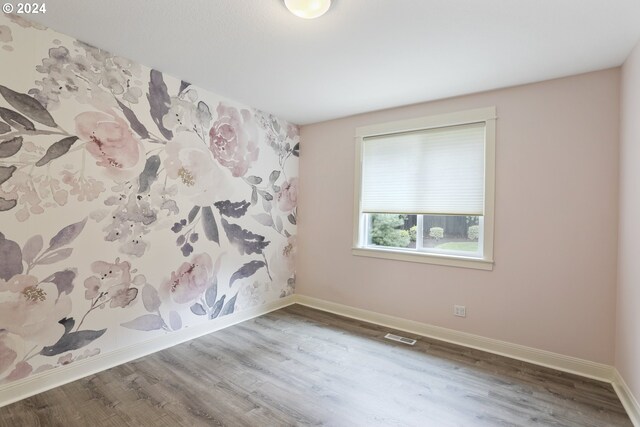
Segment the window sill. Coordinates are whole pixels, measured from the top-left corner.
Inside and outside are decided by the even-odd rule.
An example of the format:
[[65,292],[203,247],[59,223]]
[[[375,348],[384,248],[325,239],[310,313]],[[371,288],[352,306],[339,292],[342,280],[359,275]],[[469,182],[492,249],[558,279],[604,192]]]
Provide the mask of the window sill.
[[356,256],[361,256],[388,259],[403,261],[441,265],[474,269],[487,270],[493,270],[493,261],[484,259],[459,256],[412,252],[400,250],[389,249],[367,248],[356,247],[352,249],[352,254]]

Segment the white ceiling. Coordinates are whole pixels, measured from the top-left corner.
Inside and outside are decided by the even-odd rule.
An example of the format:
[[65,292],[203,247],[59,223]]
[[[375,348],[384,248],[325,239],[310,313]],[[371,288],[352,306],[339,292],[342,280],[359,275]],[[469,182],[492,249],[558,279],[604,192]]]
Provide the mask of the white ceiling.
[[35,20],[57,30],[233,99],[276,114],[297,124],[306,124],[358,113],[571,75],[620,65],[640,37],[640,0],[336,0],[327,14],[315,20],[304,20],[291,15],[279,0],[49,0],[46,15],[32,16]]

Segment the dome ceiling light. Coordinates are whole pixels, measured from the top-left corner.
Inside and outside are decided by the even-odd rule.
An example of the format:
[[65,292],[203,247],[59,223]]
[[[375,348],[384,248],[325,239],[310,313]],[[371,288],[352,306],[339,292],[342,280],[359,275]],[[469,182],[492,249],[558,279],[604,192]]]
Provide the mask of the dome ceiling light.
[[331,5],[331,0],[284,0],[285,5],[289,11],[300,18],[309,19],[318,18],[327,12]]

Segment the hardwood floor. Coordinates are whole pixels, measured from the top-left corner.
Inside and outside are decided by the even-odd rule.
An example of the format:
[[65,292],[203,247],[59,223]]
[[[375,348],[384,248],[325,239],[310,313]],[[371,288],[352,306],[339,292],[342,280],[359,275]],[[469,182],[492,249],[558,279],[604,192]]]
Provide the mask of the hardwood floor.
[[277,426],[300,425],[363,426],[632,426],[611,385],[478,351],[415,336],[418,342],[414,347],[382,339],[389,329],[294,305],[29,398],[0,409],[0,426],[14,427],[19,426]]

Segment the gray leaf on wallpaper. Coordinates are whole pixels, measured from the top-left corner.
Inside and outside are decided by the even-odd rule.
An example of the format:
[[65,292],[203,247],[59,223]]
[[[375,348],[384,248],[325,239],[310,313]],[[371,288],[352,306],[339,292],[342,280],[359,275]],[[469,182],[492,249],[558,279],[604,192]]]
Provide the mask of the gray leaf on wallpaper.
[[300,143],[297,143],[293,148],[292,153],[294,156],[299,157]]
[[209,108],[207,104],[200,100],[197,105],[196,114],[196,119],[199,124],[204,127],[208,128],[212,119],[212,116]]
[[200,210],[200,206],[194,206],[190,211],[188,215],[188,223],[191,224],[196,217]]
[[226,295],[223,295],[220,299],[220,300],[215,303],[212,307],[212,311],[209,317],[209,319],[214,319],[218,317],[222,311],[226,297]]
[[172,330],[174,331],[178,330],[182,328],[182,320],[180,316],[177,312],[173,310],[169,312],[169,323]]
[[0,198],[0,212],[5,211],[7,211],[13,209],[17,204],[17,200],[8,200],[1,197]]
[[41,281],[55,284],[57,288],[59,297],[62,293],[69,295],[73,290],[74,286],[73,282],[76,278],[77,272],[75,269],[68,269],[56,272]]
[[231,244],[237,248],[240,254],[261,254],[264,248],[268,246],[270,242],[265,240],[265,237],[251,232],[243,228],[236,224],[232,224],[228,222],[222,217],[222,224],[226,234]]
[[23,138],[19,136],[14,138],[13,138],[6,141],[0,142],[0,158],[7,158],[12,156],[19,152],[22,147]]
[[7,281],[11,279],[15,275],[23,273],[22,255],[20,247],[16,242],[6,239],[3,233],[0,232],[0,279]]
[[39,167],[46,165],[49,162],[62,156],[68,152],[73,144],[79,139],[75,136],[70,136],[56,142],[50,146],[47,150],[45,154],[41,159],[37,161],[35,165]]
[[133,111],[125,105],[116,99],[116,102],[123,112],[124,115],[130,123],[131,127],[140,137],[144,139],[148,139],[150,135],[148,131],[145,126],[141,123]]
[[147,314],[139,317],[131,321],[123,323],[120,325],[126,328],[131,329],[142,331],[149,331],[163,329],[164,325],[164,321],[162,319],[159,315],[151,314]]
[[287,218],[288,218],[289,222],[294,225],[296,225],[296,219],[294,215],[293,214],[289,214]]
[[164,82],[162,73],[156,70],[151,70],[150,73],[149,92],[147,96],[150,106],[150,113],[154,122],[163,136],[168,139],[172,139],[173,134],[170,130],[166,129],[163,123],[163,118],[169,110],[170,100],[166,84]]
[[87,221],[86,216],[85,219],[81,221],[67,226],[62,229],[50,240],[49,245],[48,251],[51,251],[67,245],[74,241],[79,235],[82,231]]
[[198,303],[194,303],[190,308],[191,312],[196,315],[203,316],[201,315],[206,315],[206,312],[202,304]]
[[57,127],[57,125],[48,111],[34,98],[28,95],[16,92],[4,86],[0,86],[0,93],[10,105],[20,112],[33,120],[50,127]]
[[232,202],[228,200],[223,201],[219,201],[214,204],[219,211],[221,215],[234,218],[239,218],[245,215],[249,206],[252,204],[246,201],[236,202]]
[[43,248],[43,239],[41,235],[35,235],[28,239],[24,245],[22,251],[22,256],[25,263],[29,264],[33,261]]
[[47,265],[55,263],[63,260],[69,257],[73,253],[73,248],[62,248],[64,249],[59,249],[49,253],[38,260],[36,264],[43,265]]
[[208,240],[215,242],[219,244],[219,234],[218,229],[211,207],[206,206],[202,208],[202,221],[205,234]]
[[212,285],[206,289],[205,294],[205,301],[206,303],[209,307],[213,307],[216,301],[217,297],[217,279],[215,276]]
[[258,193],[262,196],[264,200],[270,201],[273,200],[273,195],[268,192],[260,190],[258,190]]
[[275,226],[277,231],[280,232],[281,232],[283,228],[283,224],[282,220],[280,216],[278,216],[276,217]]
[[265,211],[266,212],[271,212],[273,205],[270,201],[266,200],[263,197],[262,202],[263,208]]
[[64,326],[65,332],[64,330],[64,335],[70,333],[75,325],[75,319],[71,317],[72,318],[68,318],[66,317],[62,319],[61,319],[58,323]]
[[53,356],[79,349],[89,344],[99,338],[105,333],[107,329],[100,330],[86,330],[67,333],[66,332],[58,342],[52,346],[44,347],[39,354],[46,356]]
[[183,80],[182,79],[179,89],[179,94],[181,94],[184,90],[190,86],[191,86],[191,83],[187,82]]
[[258,196],[257,189],[254,185],[252,188],[251,203],[251,205],[256,205],[258,200]]
[[235,303],[237,298],[237,294],[226,303],[220,314],[222,316],[224,316],[233,313],[235,309]]
[[269,183],[272,185],[276,182],[280,175],[280,171],[277,170],[273,170],[270,174],[269,179]]
[[262,214],[257,214],[252,216],[256,221],[263,225],[268,227],[272,227],[274,224],[274,222],[271,216],[271,215],[266,214],[264,213],[260,213]]
[[159,155],[153,155],[146,159],[144,168],[139,177],[139,188],[138,193],[144,193],[148,192],[152,183],[157,179],[157,175],[161,162]]
[[16,166],[11,165],[13,166],[0,166],[0,184],[4,183],[6,181],[11,178],[13,174],[16,170]]
[[142,298],[143,304],[146,310],[151,313],[155,312],[160,308],[161,302],[157,290],[153,286],[149,284],[145,284],[142,290]]
[[276,119],[273,119],[270,121],[272,126],[276,133],[280,133],[281,127],[280,125]]
[[1,122],[0,123],[0,135],[7,133],[11,131],[11,127],[5,123]]
[[266,265],[265,262],[253,260],[245,264],[241,267],[232,275],[230,279],[229,286],[232,286],[235,281],[240,279],[249,277],[256,273],[258,270]]
[[257,176],[250,176],[246,178],[246,181],[250,183],[250,184],[257,185],[261,183],[263,179]]
[[35,131],[35,125],[28,119],[20,114],[6,108],[0,107],[0,117],[7,123],[11,126],[18,130]]

